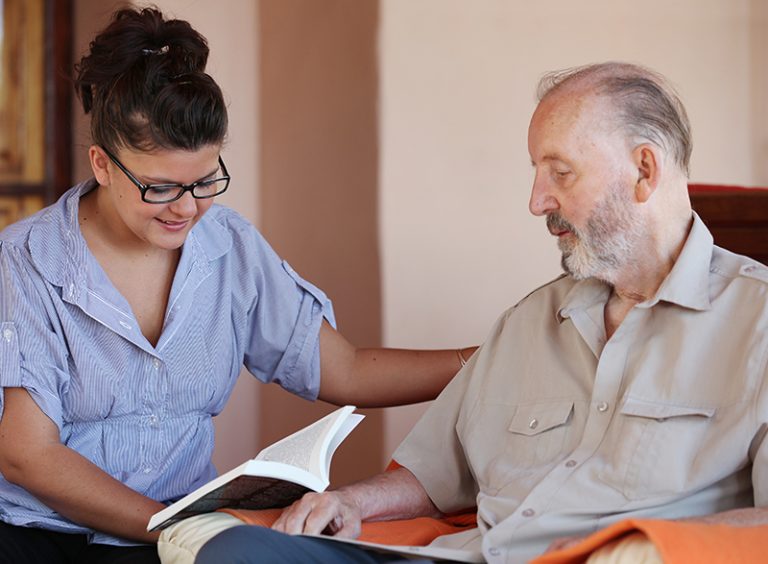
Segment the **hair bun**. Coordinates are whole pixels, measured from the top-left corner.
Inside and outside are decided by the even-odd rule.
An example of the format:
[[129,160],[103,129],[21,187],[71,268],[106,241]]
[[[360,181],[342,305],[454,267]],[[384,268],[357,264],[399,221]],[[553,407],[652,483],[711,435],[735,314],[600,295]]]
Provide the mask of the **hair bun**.
[[[226,131],[226,111],[221,92],[215,82],[204,74],[209,52],[206,39],[185,21],[174,19],[166,20],[157,8],[133,9],[117,10],[111,23],[91,41],[89,53],[75,66],[76,76],[75,85],[86,113],[92,113],[91,126],[93,141],[113,150],[122,143],[138,147],[157,145],[182,147],[195,146],[201,142],[220,142]],[[153,110],[160,98],[164,99],[163,106],[174,111],[164,116]],[[179,129],[167,124],[170,114],[185,120]],[[179,89],[179,76],[194,76],[190,86]],[[208,110],[217,114],[214,120],[202,117]],[[190,105],[186,112],[181,110],[184,104]]]

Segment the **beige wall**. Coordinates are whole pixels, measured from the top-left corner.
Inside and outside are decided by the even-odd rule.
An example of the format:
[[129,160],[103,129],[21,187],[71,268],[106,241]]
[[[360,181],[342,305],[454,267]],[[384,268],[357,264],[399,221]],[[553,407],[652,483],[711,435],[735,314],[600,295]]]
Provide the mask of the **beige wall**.
[[[667,75],[677,86],[688,108],[694,131],[692,177],[694,181],[768,185],[765,101],[767,24],[762,0],[649,0],[643,3],[611,0],[527,2],[500,0],[387,0],[382,3],[380,38],[381,65],[380,92],[381,117],[380,204],[385,346],[453,346],[481,340],[499,313],[560,271],[556,247],[542,223],[527,212],[528,192],[532,176],[526,145],[527,124],[534,105],[535,84],[544,71],[615,58],[645,64]],[[401,413],[388,415],[386,449],[392,449],[411,425],[420,408],[401,408]]]
[[[343,289],[333,296],[342,323],[366,345],[377,339],[390,346],[444,347],[479,342],[501,311],[558,272],[559,257],[541,222],[527,214],[527,200],[531,174],[525,139],[537,79],[545,70],[609,59],[622,59],[646,64],[670,76],[687,104],[694,129],[693,181],[768,185],[768,75],[768,19],[763,0],[649,0],[641,6],[622,0],[552,0],[541,3],[503,0],[355,0],[364,7],[354,14],[335,11],[345,0],[266,1],[158,0],[157,6],[192,22],[209,40],[212,50],[210,71],[225,90],[233,119],[229,143],[224,155],[236,181],[223,200],[269,231],[276,245],[303,274],[326,289]],[[291,421],[265,431],[257,415],[272,398],[250,378],[242,378],[234,399],[216,423],[219,432],[216,461],[221,468],[232,466],[256,450],[265,436],[290,431]],[[341,54],[329,34],[348,34],[363,21],[372,35],[370,6],[378,6],[378,73],[371,78],[361,60]],[[419,406],[386,412],[383,424],[383,450],[374,465],[385,459],[423,408]],[[265,41],[284,50],[287,84],[257,84],[265,75],[259,50]],[[75,0],[83,30],[110,11],[95,0]],[[343,269],[359,261],[380,274],[355,286],[356,274],[345,278]],[[319,207],[323,215],[308,233],[292,226]],[[259,16],[271,6],[271,38],[260,38]],[[310,89],[296,99],[280,103],[281,87],[289,95],[291,83]],[[286,42],[279,23],[290,16],[300,31]],[[363,89],[345,103],[333,104],[333,96],[356,85]],[[269,77],[280,68],[280,55],[271,54]],[[272,154],[260,137],[265,131],[278,146]],[[329,211],[318,195],[340,202]],[[280,114],[300,102],[301,115]],[[371,325],[359,321],[368,311],[377,316]],[[294,151],[289,135],[308,135],[308,140],[299,137]],[[322,147],[322,129],[328,130],[329,147]],[[359,148],[349,142],[350,135],[363,140]],[[364,197],[348,191],[362,185]],[[318,91],[318,105],[306,107]],[[373,104],[379,119],[369,121]],[[363,37],[357,36],[358,45],[370,47]]]
[[753,167],[754,183],[763,186],[768,185],[768,32],[768,3],[763,0],[751,0],[750,5],[749,55],[750,64],[751,100],[750,110],[751,114],[751,152]]

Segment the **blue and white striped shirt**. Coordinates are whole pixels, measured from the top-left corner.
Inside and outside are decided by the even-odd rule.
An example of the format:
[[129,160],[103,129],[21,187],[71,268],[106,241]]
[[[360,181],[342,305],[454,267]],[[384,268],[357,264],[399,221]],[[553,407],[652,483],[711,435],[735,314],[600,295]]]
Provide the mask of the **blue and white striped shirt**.
[[[97,185],[92,179],[69,190],[57,203],[1,232],[0,244],[0,387],[24,387],[40,408],[59,428],[62,442],[132,489],[161,502],[176,500],[215,476],[211,460],[214,436],[212,417],[222,411],[243,365],[262,382],[276,382],[290,392],[309,399],[316,398],[319,387],[319,329],[324,317],[334,323],[331,303],[321,291],[299,277],[271,248],[251,224],[232,210],[214,205],[191,231],[185,242],[172,286],[162,332],[156,347],[145,339],[127,301],[118,293],[88,248],[78,226],[79,198]],[[92,543],[124,544],[121,540],[72,523],[0,476],[0,519],[9,523],[76,533],[91,533]]]

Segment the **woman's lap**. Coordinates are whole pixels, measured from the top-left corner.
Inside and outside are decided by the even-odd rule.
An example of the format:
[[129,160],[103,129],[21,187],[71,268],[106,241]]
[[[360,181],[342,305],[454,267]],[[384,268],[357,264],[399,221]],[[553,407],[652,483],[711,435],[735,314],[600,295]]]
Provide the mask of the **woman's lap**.
[[0,522],[0,562],[16,562],[30,564],[160,564],[155,546],[146,545],[129,547],[98,544],[88,544],[86,534],[69,534],[41,529],[15,526]]

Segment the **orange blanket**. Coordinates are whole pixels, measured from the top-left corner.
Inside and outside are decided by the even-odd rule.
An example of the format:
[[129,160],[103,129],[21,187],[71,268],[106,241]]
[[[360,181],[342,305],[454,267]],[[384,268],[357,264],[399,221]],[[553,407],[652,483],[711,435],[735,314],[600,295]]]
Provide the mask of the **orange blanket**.
[[[660,520],[627,519],[614,524],[591,535],[576,545],[566,549],[545,554],[533,560],[530,564],[583,564],[592,552],[612,541],[634,532],[641,532],[651,540],[661,555],[665,564],[755,564],[768,562],[768,526],[740,527]],[[408,520],[363,523],[360,540],[384,544],[422,546],[428,544],[438,536],[459,532],[476,526],[476,515],[472,513],[464,513],[439,519],[425,517]],[[219,511],[228,513],[249,524],[269,527],[281,515],[282,509],[261,510],[263,511],[223,509]]]
[[768,526],[739,527],[698,523],[657,520],[626,519],[591,535],[578,544],[566,549],[545,554],[532,561],[531,564],[582,564],[592,552],[611,541],[622,537],[633,532],[642,532],[653,542],[665,564],[755,564],[768,562]]
[[[413,519],[363,523],[360,540],[382,544],[397,545],[422,546],[426,545],[439,536],[458,532],[476,527],[476,517],[474,513],[463,513],[439,519],[423,517]],[[219,511],[231,514],[248,524],[269,527],[281,515],[282,509],[256,510],[221,509]]]

